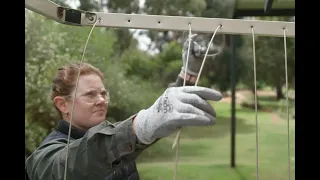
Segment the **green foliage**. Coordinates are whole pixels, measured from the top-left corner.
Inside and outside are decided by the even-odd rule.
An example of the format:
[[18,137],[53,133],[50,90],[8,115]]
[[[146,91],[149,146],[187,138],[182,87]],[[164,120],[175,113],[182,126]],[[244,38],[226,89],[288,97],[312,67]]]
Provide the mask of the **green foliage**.
[[231,81],[230,70],[231,54],[230,50],[226,47],[223,52],[214,59],[213,60],[209,59],[207,61],[206,70],[207,76],[211,85],[214,85],[218,87],[221,92],[224,92],[228,90],[230,86]]
[[206,7],[204,11],[203,9],[201,16],[204,17],[223,18],[232,18],[234,11],[236,0],[221,0],[219,1],[205,0],[206,2]]
[[284,119],[287,119],[287,113],[289,112],[289,118],[290,120],[295,119],[295,101],[290,101],[289,99],[288,106],[289,104],[288,112],[287,111],[287,103],[286,99],[283,99],[279,101],[277,105],[278,105],[278,109],[277,111],[280,116]]
[[140,50],[134,49],[136,50],[129,50],[124,52],[121,59],[121,65],[122,63],[127,76],[136,76],[142,79],[143,80],[149,80],[159,67],[158,63],[156,61],[152,60],[150,56],[149,56],[144,52],[138,51]]
[[180,71],[183,64],[181,58],[182,47],[176,42],[172,42],[167,44],[164,48],[162,52],[154,56],[151,56],[145,53],[138,50],[129,50],[124,52],[122,56],[120,61],[121,65],[125,70],[127,76],[132,76],[140,79],[143,81],[148,81],[156,87],[160,87],[163,88],[167,87],[169,83],[171,83],[175,81]]
[[32,151],[38,147],[39,143],[43,141],[48,132],[48,129],[44,128],[36,122],[30,122],[29,116],[26,113],[25,126],[25,156],[26,158],[30,155]]
[[145,3],[144,11],[149,14],[163,15],[167,15],[178,16],[185,15],[189,13],[191,13],[197,16],[199,16],[206,6],[206,4],[205,0],[173,0],[175,1],[169,0],[161,0],[163,1],[155,0],[146,0]]
[[158,55],[158,59],[159,59],[163,60],[159,63],[165,64],[165,63],[173,61],[179,59],[179,61],[182,57],[182,48],[179,43],[175,42],[171,42],[167,44],[166,43],[165,49],[164,47],[163,52]]
[[27,11],[26,14],[26,26],[25,30],[26,34],[25,42],[26,50],[26,62],[25,85],[26,89],[25,93],[26,107],[26,111],[29,115],[28,121],[37,121],[44,126],[48,128],[54,127],[55,123],[52,119],[58,117],[54,110],[50,99],[51,79],[54,74],[56,69],[62,64],[66,62],[70,59],[70,55],[60,53],[59,49],[67,44],[65,44],[66,33],[59,33],[57,30],[58,24],[48,21],[44,18]]
[[163,51],[156,56],[155,59],[157,61],[159,69],[158,68],[157,80],[162,83],[163,88],[164,87],[168,86],[168,84],[173,82],[176,80],[177,76],[179,73],[183,64],[182,59],[182,47],[178,42],[174,41],[169,43],[164,47]]
[[[266,85],[272,86],[281,89],[285,82],[285,56],[284,37],[255,36],[255,45],[256,63],[257,81],[263,82]],[[254,68],[253,59],[253,51],[252,36],[242,36],[243,44],[238,52],[238,57],[241,61],[240,63],[241,68],[239,73],[240,81],[245,84],[250,88],[254,87],[253,86],[253,66]],[[286,38],[286,45],[287,55],[289,88],[293,88],[295,79],[295,38]],[[287,19],[281,18],[259,18],[265,20],[281,20],[283,21]]]
[[149,82],[143,80],[138,77],[132,76],[127,76],[123,70],[122,67],[116,64],[111,64],[105,70],[105,83],[110,92],[111,99],[108,109],[108,115],[107,119],[111,121],[121,121],[138,112],[140,109],[147,108],[152,104],[161,93],[163,91],[160,89],[155,89],[152,83],[147,83]]

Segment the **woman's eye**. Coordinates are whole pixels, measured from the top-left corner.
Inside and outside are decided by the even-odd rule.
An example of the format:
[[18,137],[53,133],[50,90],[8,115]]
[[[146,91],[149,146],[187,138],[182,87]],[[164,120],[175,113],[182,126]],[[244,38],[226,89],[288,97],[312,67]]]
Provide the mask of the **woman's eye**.
[[95,93],[93,92],[91,92],[87,94],[87,96],[92,97],[96,96],[95,95]]

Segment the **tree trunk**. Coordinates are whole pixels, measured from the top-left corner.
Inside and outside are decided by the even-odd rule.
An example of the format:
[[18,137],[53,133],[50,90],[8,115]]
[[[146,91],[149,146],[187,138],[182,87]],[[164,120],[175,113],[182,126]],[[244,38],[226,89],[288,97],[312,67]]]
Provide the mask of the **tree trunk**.
[[276,89],[277,99],[278,101],[284,98],[284,95],[282,91],[282,86],[279,82],[277,86],[276,85]]

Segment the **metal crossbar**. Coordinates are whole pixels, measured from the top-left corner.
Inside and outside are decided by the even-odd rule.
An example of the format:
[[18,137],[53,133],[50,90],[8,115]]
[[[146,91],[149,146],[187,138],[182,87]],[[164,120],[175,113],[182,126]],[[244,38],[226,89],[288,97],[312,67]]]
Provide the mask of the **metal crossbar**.
[[95,12],[91,12],[74,9],[60,6],[48,0],[25,0],[25,7],[30,10],[52,19],[60,23],[79,26],[92,26],[97,20],[101,20],[96,25],[96,27],[130,28],[135,29],[163,30],[180,31],[188,31],[190,23],[192,26],[193,32],[206,33],[213,33],[218,26],[222,26],[221,27],[218,33],[228,34],[247,35],[251,35],[251,28],[254,27],[255,31],[255,35],[266,36],[283,37],[283,29],[286,29],[286,33],[287,37],[295,37],[295,22],[289,22],[274,21],[252,20],[234,19],[212,18],[194,17],[176,16],[151,15],[129,14],[117,13]]

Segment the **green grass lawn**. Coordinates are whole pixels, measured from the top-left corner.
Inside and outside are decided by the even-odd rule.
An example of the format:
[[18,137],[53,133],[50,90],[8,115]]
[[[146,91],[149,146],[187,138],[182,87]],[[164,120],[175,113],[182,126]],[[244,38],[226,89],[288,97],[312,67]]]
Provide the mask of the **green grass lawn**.
[[[250,109],[244,109],[237,105],[236,136],[236,168],[230,168],[230,123],[231,107],[230,103],[224,103],[220,102],[213,104],[218,114],[216,125],[211,127],[191,128],[186,128],[182,129],[179,150],[180,154],[177,179],[182,180],[252,180],[256,179],[256,134],[255,111]],[[258,112],[258,151],[259,157],[258,162],[258,175],[260,180],[283,180],[288,179],[288,168],[287,121],[279,116],[275,113],[262,112]],[[142,180],[166,180],[173,179],[174,171],[175,150],[170,149],[176,134],[161,140],[151,147],[143,152],[138,159],[138,168]],[[294,179],[294,134],[295,120],[290,120],[290,142],[291,179]],[[277,102],[267,98],[261,98],[260,103],[264,105],[276,106]]]

